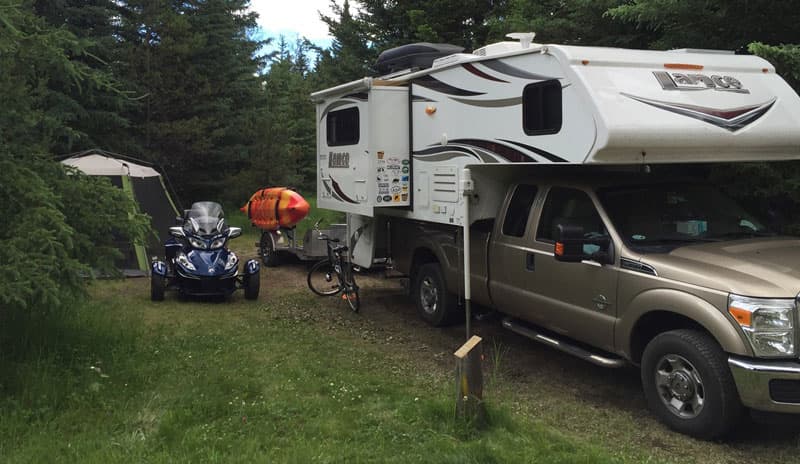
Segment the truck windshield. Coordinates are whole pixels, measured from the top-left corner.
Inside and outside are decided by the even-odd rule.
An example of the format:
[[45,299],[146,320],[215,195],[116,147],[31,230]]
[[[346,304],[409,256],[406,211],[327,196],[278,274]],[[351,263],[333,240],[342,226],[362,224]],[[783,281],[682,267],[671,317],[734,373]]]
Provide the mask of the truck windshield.
[[605,188],[597,192],[600,200],[618,231],[629,246],[640,251],[666,252],[683,245],[704,242],[712,242],[774,235],[760,220],[748,213],[732,199],[710,185],[685,183],[665,183],[648,185]]

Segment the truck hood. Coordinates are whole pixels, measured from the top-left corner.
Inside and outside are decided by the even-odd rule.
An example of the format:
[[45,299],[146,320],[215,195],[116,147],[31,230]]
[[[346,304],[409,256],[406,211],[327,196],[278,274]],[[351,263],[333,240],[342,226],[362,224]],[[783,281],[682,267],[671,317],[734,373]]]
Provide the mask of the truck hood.
[[800,293],[800,239],[787,237],[762,238],[698,244],[678,248],[667,254],[649,254],[641,256],[641,262],[653,266],[660,277],[679,281],[727,292],[756,297],[793,298]]

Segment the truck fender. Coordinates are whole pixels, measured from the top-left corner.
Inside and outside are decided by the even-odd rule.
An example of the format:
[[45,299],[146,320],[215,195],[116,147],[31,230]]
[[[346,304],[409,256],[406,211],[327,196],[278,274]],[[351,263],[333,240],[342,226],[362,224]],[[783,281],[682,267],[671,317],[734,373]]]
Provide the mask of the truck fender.
[[720,345],[725,352],[739,355],[752,356],[752,349],[733,319],[726,314],[721,313],[716,307],[707,301],[694,295],[680,291],[662,288],[649,290],[638,294],[627,306],[626,312],[618,322],[615,332],[616,344],[627,355],[631,357],[635,348],[632,343],[634,339],[638,324],[647,316],[657,312],[666,313],[672,313],[688,319],[703,327]]

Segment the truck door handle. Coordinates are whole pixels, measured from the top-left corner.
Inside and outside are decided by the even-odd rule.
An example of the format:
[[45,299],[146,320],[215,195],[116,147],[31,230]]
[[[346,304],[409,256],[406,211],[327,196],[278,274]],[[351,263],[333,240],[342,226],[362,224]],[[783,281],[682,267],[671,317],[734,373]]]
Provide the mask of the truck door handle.
[[530,271],[535,271],[535,254],[531,253],[527,253],[526,256],[526,269]]

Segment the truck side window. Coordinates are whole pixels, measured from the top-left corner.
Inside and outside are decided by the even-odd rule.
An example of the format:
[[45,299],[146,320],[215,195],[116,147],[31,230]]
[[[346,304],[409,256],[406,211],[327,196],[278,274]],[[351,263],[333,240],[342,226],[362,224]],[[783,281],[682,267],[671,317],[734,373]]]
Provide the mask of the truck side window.
[[337,146],[354,145],[358,143],[360,139],[359,111],[357,107],[353,107],[329,112],[327,116],[326,127],[327,142],[328,146]]
[[550,80],[529,84],[524,88],[522,101],[523,129],[527,135],[542,135],[559,133],[562,125],[562,89],[559,80]]
[[[544,205],[537,233],[537,240],[548,242],[555,242],[556,226],[560,224],[566,224],[583,227],[585,237],[595,237],[606,236],[607,232],[599,213],[588,195],[581,190],[555,187],[551,189]],[[586,252],[599,251],[595,249]]]
[[502,230],[503,234],[509,236],[520,237],[524,236],[526,227],[530,212],[532,206],[538,190],[536,186],[520,184],[516,187],[509,204],[505,217]]

